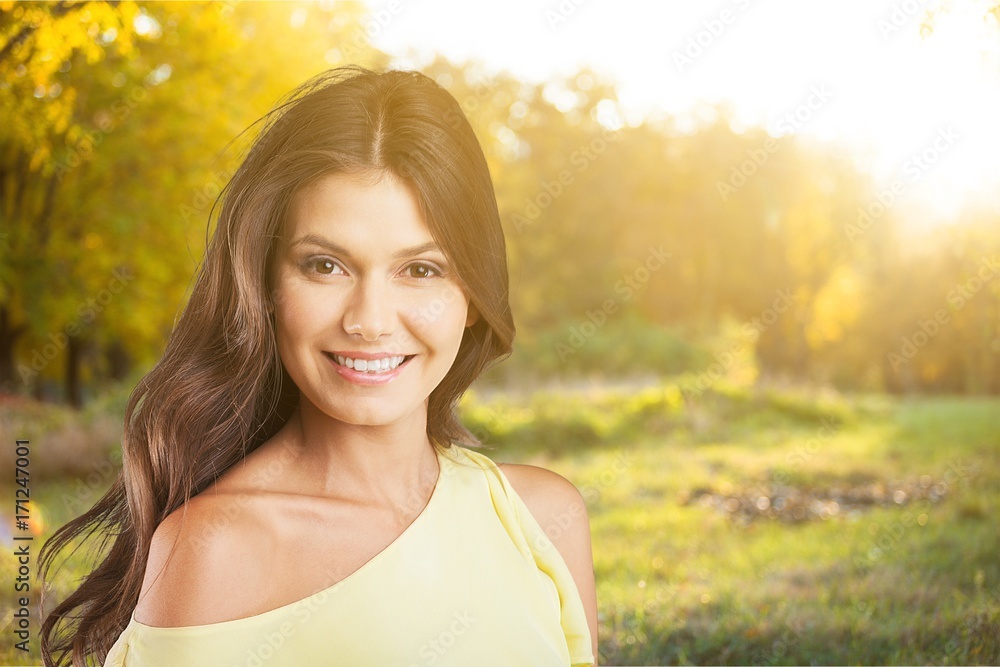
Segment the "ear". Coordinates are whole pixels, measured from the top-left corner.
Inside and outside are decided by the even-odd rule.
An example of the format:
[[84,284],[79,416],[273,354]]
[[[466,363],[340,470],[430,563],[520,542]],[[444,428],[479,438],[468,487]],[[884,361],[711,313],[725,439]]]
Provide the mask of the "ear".
[[470,300],[468,308],[468,314],[466,323],[465,327],[467,328],[471,326],[477,322],[480,318],[480,314],[478,310]]

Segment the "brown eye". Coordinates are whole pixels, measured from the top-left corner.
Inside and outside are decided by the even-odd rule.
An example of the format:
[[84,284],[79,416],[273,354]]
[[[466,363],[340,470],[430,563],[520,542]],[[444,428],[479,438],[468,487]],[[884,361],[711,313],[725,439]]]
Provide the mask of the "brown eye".
[[327,258],[317,257],[315,258],[310,258],[306,263],[306,268],[312,272],[323,275],[330,275],[334,274],[337,265],[334,261]]
[[[420,263],[409,265],[410,276],[416,278],[430,278],[432,273],[435,277],[441,275],[439,271],[434,267],[428,264]],[[415,269],[417,273],[413,273]]]

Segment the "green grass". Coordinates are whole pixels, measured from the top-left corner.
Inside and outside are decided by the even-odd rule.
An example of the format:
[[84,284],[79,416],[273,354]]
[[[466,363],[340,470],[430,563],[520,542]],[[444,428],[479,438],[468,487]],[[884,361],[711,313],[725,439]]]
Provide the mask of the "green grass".
[[[472,393],[461,405],[465,423],[495,448],[484,451],[494,459],[545,465],[574,481],[587,499],[592,530],[599,603],[601,665],[735,664],[998,664],[1000,653],[1000,400],[993,398],[928,398],[904,400],[878,396],[848,397],[804,390],[781,392],[721,385],[699,395],[686,394],[670,383],[636,392],[532,393],[527,396],[501,395],[485,403]],[[819,499],[875,487],[907,492],[905,501],[847,507],[831,517],[792,522],[762,515],[745,520],[692,499],[757,497],[797,491]],[[95,473],[89,481],[44,479],[34,489],[48,525],[39,539],[90,505],[112,479]],[[74,559],[56,583],[53,597],[62,598],[87,571],[81,559]],[[940,501],[913,501],[915,491],[944,488]],[[0,661],[29,664],[5,642]],[[9,594],[0,612],[10,619]],[[107,457],[114,444],[95,446]],[[9,553],[4,552],[3,568],[10,572]]]
[[[714,392],[676,410],[664,400],[658,435],[643,434],[640,422],[630,434],[575,448],[564,440],[553,457],[545,439],[524,447],[507,440],[490,454],[499,459],[546,465],[574,481],[589,499],[599,603],[601,664],[997,664],[1000,660],[1000,551],[997,519],[1000,501],[1000,400],[939,398],[894,401],[883,397],[826,399],[735,390]],[[945,482],[949,491],[940,502],[870,507],[822,520],[788,523],[766,517],[742,524],[724,512],[685,502],[693,489],[713,490],[723,497],[766,488],[777,474],[789,485],[814,490],[882,482],[890,488]],[[558,399],[535,395],[531,403]],[[612,431],[627,432],[626,419]]]

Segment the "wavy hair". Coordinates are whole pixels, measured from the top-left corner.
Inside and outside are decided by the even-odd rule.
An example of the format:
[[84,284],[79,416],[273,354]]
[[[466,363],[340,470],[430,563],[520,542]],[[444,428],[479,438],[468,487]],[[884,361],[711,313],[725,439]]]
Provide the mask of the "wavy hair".
[[346,66],[330,70],[304,83],[259,121],[260,132],[222,194],[218,219],[186,304],[173,329],[161,359],[133,390],[125,409],[121,471],[106,494],[90,510],[58,529],[43,547],[40,558],[43,580],[55,557],[77,537],[99,535],[104,556],[79,587],[45,616],[40,634],[44,664],[82,666],[94,654],[102,663],[137,605],[153,533],[161,521],[276,433],[296,409],[299,391],[283,368],[277,349],[269,268],[290,199],[299,189],[330,173],[392,173],[414,188],[426,225],[449,259],[480,318],[465,331],[453,366],[428,398],[427,437],[446,448],[455,442],[472,447],[482,446],[478,438],[461,424],[455,412],[461,396],[482,372],[510,354],[515,331],[509,304],[506,248],[491,178],[483,151],[456,98],[423,73]]

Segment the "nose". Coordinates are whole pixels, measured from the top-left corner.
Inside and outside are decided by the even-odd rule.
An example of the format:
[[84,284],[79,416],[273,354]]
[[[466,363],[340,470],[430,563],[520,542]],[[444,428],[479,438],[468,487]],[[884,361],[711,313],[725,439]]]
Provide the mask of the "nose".
[[381,335],[392,333],[396,317],[391,291],[385,283],[369,276],[359,281],[351,292],[343,317],[344,330],[349,334],[359,334],[365,341],[376,341]]

